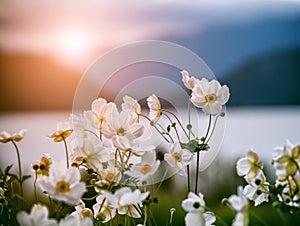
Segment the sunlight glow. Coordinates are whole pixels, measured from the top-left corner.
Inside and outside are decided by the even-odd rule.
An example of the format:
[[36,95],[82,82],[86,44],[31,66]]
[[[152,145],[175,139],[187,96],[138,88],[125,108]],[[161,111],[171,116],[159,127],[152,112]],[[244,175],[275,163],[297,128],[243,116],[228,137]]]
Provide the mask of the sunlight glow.
[[54,53],[57,59],[62,62],[70,66],[75,67],[80,67],[86,64],[86,61],[90,60],[89,57],[93,48],[94,43],[92,38],[93,36],[91,33],[84,30],[77,29],[71,30],[65,30],[57,33],[56,39],[55,39],[53,44],[55,47]]
[[79,55],[86,51],[88,47],[88,39],[86,35],[84,33],[80,32],[70,31],[71,32],[66,32],[61,34],[58,41],[59,47],[63,54],[70,55],[70,56]]

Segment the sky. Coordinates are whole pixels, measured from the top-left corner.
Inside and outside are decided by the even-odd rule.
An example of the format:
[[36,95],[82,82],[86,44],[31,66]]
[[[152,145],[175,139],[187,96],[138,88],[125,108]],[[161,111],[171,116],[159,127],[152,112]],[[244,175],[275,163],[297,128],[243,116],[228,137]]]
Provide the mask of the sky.
[[215,0],[209,1],[159,0],[149,1],[129,0],[125,2],[120,0],[114,1],[103,1],[91,0],[87,1],[73,0],[61,1],[57,0],[49,1],[39,1],[5,0],[0,2],[0,49],[9,53],[20,52],[25,52],[50,55],[71,66],[84,66],[97,56],[102,54],[110,49],[126,43],[147,39],[162,39],[166,37],[172,37],[183,38],[205,30],[214,26],[218,26],[229,22],[242,23],[251,21],[263,16],[265,12],[272,11],[276,14],[292,14],[295,9],[295,5],[300,6],[300,0],[271,1],[267,0]]

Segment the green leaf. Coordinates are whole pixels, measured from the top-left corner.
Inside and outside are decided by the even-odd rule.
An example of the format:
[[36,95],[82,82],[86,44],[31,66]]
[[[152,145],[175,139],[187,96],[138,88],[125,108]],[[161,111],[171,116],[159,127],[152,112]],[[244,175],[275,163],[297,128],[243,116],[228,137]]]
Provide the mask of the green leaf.
[[198,139],[193,139],[195,140],[192,140],[187,143],[181,143],[181,148],[186,149],[192,152],[192,153],[196,153],[200,151],[207,151],[209,149],[209,145],[206,143],[199,143]]
[[21,182],[23,182],[28,179],[31,178],[31,175],[24,175],[22,178]]
[[6,176],[8,174],[10,170],[13,166],[13,164],[10,165],[6,167],[4,173],[5,171]]
[[7,181],[10,183],[14,181],[14,180],[18,180],[18,177],[14,174],[9,174],[11,173],[7,174],[8,177],[9,175],[10,179]]

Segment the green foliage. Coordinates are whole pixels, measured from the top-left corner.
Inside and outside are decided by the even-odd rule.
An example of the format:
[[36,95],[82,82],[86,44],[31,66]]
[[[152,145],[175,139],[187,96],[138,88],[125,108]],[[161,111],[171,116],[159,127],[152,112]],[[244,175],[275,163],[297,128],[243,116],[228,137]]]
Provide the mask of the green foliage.
[[[0,220],[0,225],[17,225],[16,220],[16,215],[18,211],[21,207],[21,205],[23,198],[19,194],[14,192],[14,183],[15,181],[19,181],[17,176],[15,174],[11,173],[10,172],[12,168],[13,165],[8,165],[4,170],[0,169],[0,187],[3,191],[4,192],[3,197],[1,194],[0,211],[1,215]],[[26,176],[23,180],[23,181],[27,179]]]
[[186,149],[192,152],[192,153],[196,153],[200,151],[207,151],[209,149],[209,145],[206,143],[199,143],[199,141],[196,137],[196,139],[191,140],[187,143],[180,143],[182,148],[185,149]]

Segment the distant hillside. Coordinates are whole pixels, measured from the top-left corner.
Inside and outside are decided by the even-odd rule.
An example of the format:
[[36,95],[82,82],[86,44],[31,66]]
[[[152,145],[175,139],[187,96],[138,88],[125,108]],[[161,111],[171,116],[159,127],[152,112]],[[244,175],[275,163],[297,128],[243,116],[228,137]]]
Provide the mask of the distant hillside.
[[[73,71],[62,65],[50,59],[43,57],[28,55],[5,55],[0,53],[0,111],[41,110],[71,110],[75,91],[79,81],[82,75]],[[299,90],[300,78],[300,49],[293,50],[266,55],[249,61],[221,78],[219,78],[223,84],[228,84],[231,91],[231,97],[228,105],[300,105],[300,94]],[[124,80],[118,79],[118,87],[117,84],[106,87],[102,96],[109,99],[113,99],[120,89],[133,79],[130,76]],[[174,81],[180,83],[181,77],[179,71],[177,76],[174,76],[174,70],[169,70],[170,74]],[[148,64],[150,76],[153,70]],[[174,99],[178,95],[175,91],[169,90],[174,93]],[[141,74],[149,75],[143,70]],[[130,67],[125,70],[130,71]],[[167,71],[164,75],[168,75]]]
[[225,23],[220,25],[204,27],[203,30],[200,26],[198,32],[196,28],[194,35],[178,38],[167,37],[167,39],[184,46],[188,48],[201,57],[207,64],[218,78],[222,78],[229,72],[240,66],[244,62],[246,62],[255,57],[296,48],[300,48],[300,14],[288,17],[277,14],[267,13],[263,16],[246,22],[240,21],[231,21],[231,23]]
[[48,58],[31,55],[5,55],[0,53],[0,111],[27,110],[71,110],[74,93],[81,75],[77,74],[54,61]]
[[254,59],[238,68],[238,69],[225,76],[222,82],[229,85],[231,92],[231,97],[229,105],[300,105],[300,94],[299,90],[300,78],[300,49],[293,50],[269,55]]

